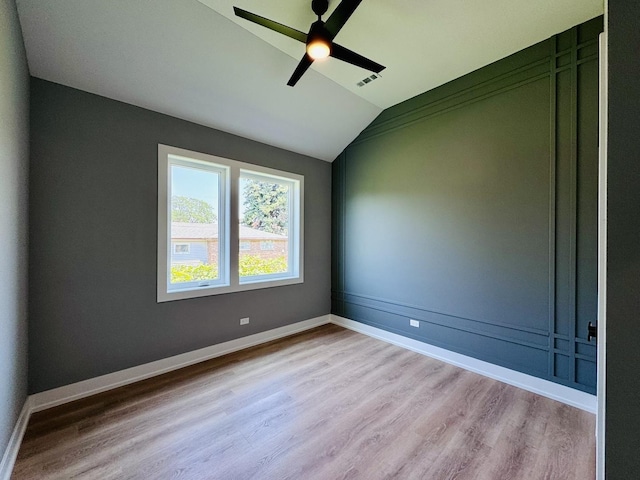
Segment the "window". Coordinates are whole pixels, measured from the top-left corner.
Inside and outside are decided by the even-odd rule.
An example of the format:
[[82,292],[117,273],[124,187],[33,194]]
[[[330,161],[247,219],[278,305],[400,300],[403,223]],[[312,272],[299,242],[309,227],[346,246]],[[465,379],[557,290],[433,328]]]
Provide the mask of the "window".
[[239,229],[241,241],[254,241],[260,245],[250,252],[242,251],[239,256],[239,267],[240,283],[260,282],[286,274],[295,264],[296,235],[291,236],[293,224],[292,214],[295,210],[297,182],[289,178],[242,169],[240,173],[239,184],[242,197]]
[[260,249],[263,250],[273,250],[275,249],[274,242],[270,241],[264,241],[260,242]]
[[189,254],[190,252],[190,244],[186,243],[175,243],[173,244],[174,250],[174,254],[178,255],[185,254]]
[[302,236],[303,214],[303,176],[162,145],[158,146],[158,264],[157,297],[159,302],[299,283],[303,281],[303,245]]

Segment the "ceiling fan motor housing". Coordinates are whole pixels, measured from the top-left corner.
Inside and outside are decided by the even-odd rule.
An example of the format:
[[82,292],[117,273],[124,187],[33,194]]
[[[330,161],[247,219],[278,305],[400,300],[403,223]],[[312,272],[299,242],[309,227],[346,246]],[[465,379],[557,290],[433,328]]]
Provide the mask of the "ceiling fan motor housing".
[[318,20],[312,24],[307,37],[307,45],[319,40],[325,43],[330,47],[331,43],[330,36],[325,27],[325,22]]
[[315,14],[319,17],[321,17],[328,9],[328,0],[312,0],[312,9]]

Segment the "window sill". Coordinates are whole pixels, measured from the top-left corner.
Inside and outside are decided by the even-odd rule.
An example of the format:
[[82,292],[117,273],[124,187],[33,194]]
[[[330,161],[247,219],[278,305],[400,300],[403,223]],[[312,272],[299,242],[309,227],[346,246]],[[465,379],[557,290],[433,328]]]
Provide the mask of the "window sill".
[[262,289],[269,288],[300,284],[304,282],[302,276],[297,277],[283,278],[277,280],[263,281],[257,280],[244,282],[238,285],[233,285],[198,287],[192,287],[182,290],[175,290],[168,292],[158,290],[157,303],[162,303],[171,301],[180,300],[233,293]]

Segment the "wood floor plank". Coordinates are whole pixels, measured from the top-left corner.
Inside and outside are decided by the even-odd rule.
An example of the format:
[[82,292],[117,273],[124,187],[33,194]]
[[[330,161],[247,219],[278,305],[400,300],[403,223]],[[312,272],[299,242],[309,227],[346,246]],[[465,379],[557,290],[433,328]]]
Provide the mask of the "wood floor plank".
[[367,479],[506,479],[586,479],[595,478],[595,416],[519,389],[333,325],[328,325],[32,415],[11,479],[169,479]]

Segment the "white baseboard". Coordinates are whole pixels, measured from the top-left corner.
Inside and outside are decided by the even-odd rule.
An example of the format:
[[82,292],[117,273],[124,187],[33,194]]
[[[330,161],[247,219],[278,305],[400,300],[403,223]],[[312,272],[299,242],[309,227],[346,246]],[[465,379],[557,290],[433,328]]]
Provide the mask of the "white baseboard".
[[485,376],[561,402],[566,404],[595,414],[597,409],[597,397],[593,395],[545,380],[486,362],[464,355],[456,353],[412,339],[335,315],[331,315],[331,322],[335,324],[407,349],[442,361]]
[[19,450],[31,413],[31,398],[27,397],[19,416],[0,464],[0,480],[10,480],[11,475]]
[[31,411],[36,412],[139,381],[247,348],[281,338],[331,322],[331,315],[322,316],[222,343],[119,371],[31,395]]
[[595,414],[597,407],[597,397],[593,395],[529,375],[453,352],[358,322],[334,315],[325,315],[319,317],[193,351],[130,368],[50,390],[31,395],[29,399],[31,412],[36,412],[159,375],[181,368],[300,332],[328,323],[332,323],[405,348],[413,351],[460,367],[590,412]]
[[332,323],[465,369],[544,396],[595,414],[597,407],[597,398],[593,395],[469,357],[335,315],[329,314],[282,327],[167,358],[31,395],[26,400],[0,464],[0,480],[9,480],[31,414],[36,412],[159,375],[207,360],[314,328],[328,323]]

